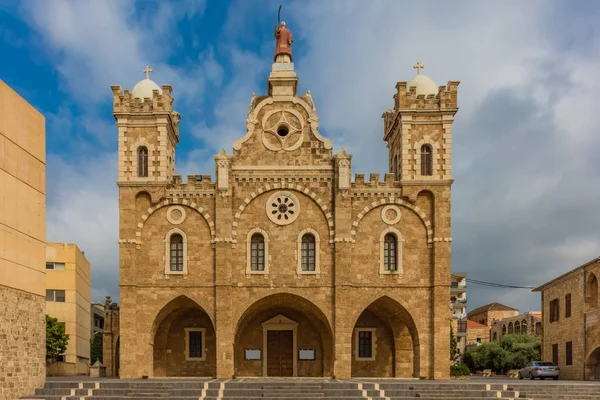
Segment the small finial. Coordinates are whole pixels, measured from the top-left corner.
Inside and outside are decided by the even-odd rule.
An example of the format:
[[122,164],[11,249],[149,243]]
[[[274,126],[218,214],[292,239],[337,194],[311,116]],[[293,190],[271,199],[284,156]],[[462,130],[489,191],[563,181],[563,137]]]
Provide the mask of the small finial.
[[419,76],[420,74],[420,70],[424,68],[424,65],[419,61],[412,67],[415,69],[417,69],[418,73]]
[[154,71],[153,70],[148,64],[145,69],[143,71],[146,75],[146,79],[150,79],[150,73]]

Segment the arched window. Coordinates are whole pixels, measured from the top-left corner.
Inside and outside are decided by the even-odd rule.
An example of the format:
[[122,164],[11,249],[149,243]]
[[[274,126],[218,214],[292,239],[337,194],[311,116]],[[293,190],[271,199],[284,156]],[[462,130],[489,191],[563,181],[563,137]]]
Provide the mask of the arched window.
[[384,238],[384,271],[397,271],[397,240],[396,236],[392,233],[387,233]]
[[301,257],[301,267],[302,271],[315,271],[315,238],[313,234],[307,233],[302,236]]
[[521,334],[521,329],[520,322],[518,321],[516,321],[514,327],[515,334]]
[[513,324],[511,321],[508,326],[508,334],[513,334],[514,330],[513,329]]
[[493,335],[493,341],[497,341],[497,332],[494,332]]
[[503,336],[506,335],[506,330],[507,332],[506,325],[503,325],[502,330],[502,334]]
[[598,309],[598,278],[593,274],[589,274],[588,281],[586,287],[585,304],[586,312],[592,311]]
[[251,238],[251,271],[264,271],[265,267],[265,243],[263,235],[259,233],[254,233]]
[[521,334],[525,334],[526,335],[528,334],[527,325],[527,321],[525,318],[521,323]]
[[138,158],[137,162],[138,170],[138,177],[148,177],[148,150],[146,147],[142,146],[138,148],[138,152],[137,156]]
[[421,145],[421,176],[429,176],[433,175],[433,163],[432,146],[428,144]]
[[182,235],[176,233],[170,236],[170,270],[177,272],[183,272],[183,250],[184,246],[183,239]]

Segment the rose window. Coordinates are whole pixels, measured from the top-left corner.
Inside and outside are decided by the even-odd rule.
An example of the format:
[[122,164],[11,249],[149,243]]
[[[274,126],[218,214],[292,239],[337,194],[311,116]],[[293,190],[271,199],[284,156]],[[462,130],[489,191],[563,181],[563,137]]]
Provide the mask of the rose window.
[[278,192],[270,197],[266,205],[266,211],[268,216],[271,221],[279,225],[286,225],[294,221],[298,216],[300,209],[300,205],[297,198],[289,192]]

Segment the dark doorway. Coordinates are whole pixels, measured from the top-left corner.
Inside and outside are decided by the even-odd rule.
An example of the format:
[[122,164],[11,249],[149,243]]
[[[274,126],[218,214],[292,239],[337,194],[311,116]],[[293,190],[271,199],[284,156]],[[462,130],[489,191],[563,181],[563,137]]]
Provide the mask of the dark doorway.
[[289,330],[276,331],[270,330],[267,333],[267,376],[293,376],[293,331]]

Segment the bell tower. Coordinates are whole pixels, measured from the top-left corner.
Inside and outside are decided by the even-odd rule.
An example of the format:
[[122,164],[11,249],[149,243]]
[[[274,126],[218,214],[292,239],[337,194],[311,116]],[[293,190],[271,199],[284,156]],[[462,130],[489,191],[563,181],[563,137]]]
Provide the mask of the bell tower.
[[138,182],[163,184],[172,180],[175,172],[175,152],[179,137],[179,125],[180,115],[172,109],[173,98],[171,85],[165,85],[159,87],[150,77],[151,69],[148,65],[143,71],[147,77],[137,83],[131,91],[127,90],[123,92],[121,86],[111,86],[113,93],[113,112],[118,129],[118,161],[119,165],[118,184]]
[[454,120],[454,116],[458,110],[457,101],[457,93],[458,81],[449,81],[447,85],[438,87],[431,79],[420,73],[424,66],[420,61],[413,66],[417,71],[417,75],[408,82],[398,82],[396,86],[397,92],[394,96],[394,110],[388,109],[381,115],[384,120],[384,139],[389,150],[389,172],[394,174],[395,180],[403,183],[448,180],[452,180],[452,124]]

